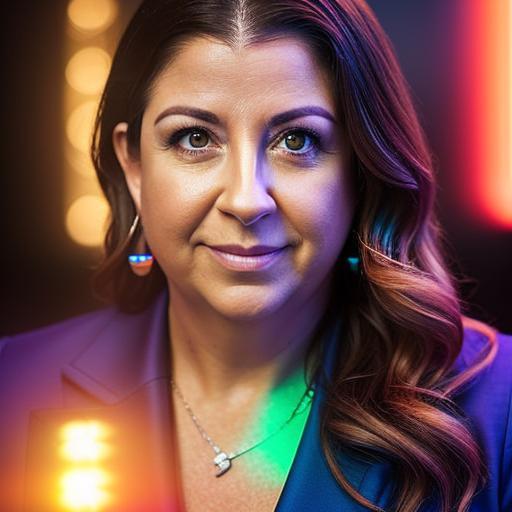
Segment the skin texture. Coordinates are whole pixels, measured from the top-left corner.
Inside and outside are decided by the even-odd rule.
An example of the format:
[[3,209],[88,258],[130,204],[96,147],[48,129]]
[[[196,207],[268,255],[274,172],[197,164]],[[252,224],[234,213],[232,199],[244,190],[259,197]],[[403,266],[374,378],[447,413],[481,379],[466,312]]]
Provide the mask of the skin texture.
[[[356,200],[349,160],[328,79],[302,41],[288,37],[249,48],[241,46],[235,51],[217,40],[194,37],[155,79],[142,123],[139,155],[128,152],[125,123],[119,123],[113,131],[113,143],[134,202],[140,214],[148,246],[167,277],[170,294],[168,317],[172,374],[208,435],[223,449],[230,453],[255,445],[286,422],[305,390],[303,362],[306,350],[327,303],[332,270],[337,263],[352,222]],[[214,478],[213,451],[199,434],[175,392],[172,396],[183,501],[188,511],[204,510],[205,502],[214,510],[274,510],[298,444],[307,414],[299,415],[275,437],[233,461],[235,466],[220,478]],[[212,257],[207,246],[220,244],[290,246],[267,270],[252,272],[227,270]],[[306,105],[320,106],[333,116],[333,121],[319,116],[303,117],[266,129],[271,116]],[[219,119],[219,125],[182,115],[161,115],[170,107],[181,105],[212,111]],[[321,137],[319,151],[308,134],[295,129],[313,128]],[[201,127],[179,136],[170,147],[168,141],[182,127]],[[186,155],[179,148],[203,153]]]
[[[167,277],[170,292],[169,323],[174,377],[215,440],[232,442],[227,426],[235,425],[244,411],[253,411],[255,403],[301,369],[305,351],[316,326],[325,309],[331,273],[346,240],[354,212],[356,197],[340,124],[318,116],[305,116],[267,130],[264,123],[275,114],[306,105],[321,106],[335,118],[336,105],[327,79],[305,43],[290,36],[249,48],[241,46],[235,51],[215,39],[193,38],[155,80],[142,123],[140,155],[130,156],[126,142],[126,123],[117,124],[113,134],[114,146],[134,202],[141,216],[147,243]],[[226,244],[292,246],[266,271],[241,273],[223,268],[211,255],[206,245]],[[221,123],[217,125],[183,115],[165,116],[155,123],[163,111],[177,104],[215,112]],[[314,129],[320,134],[322,147],[315,156],[314,142],[306,133],[293,131],[297,125]],[[194,136],[195,129],[180,137],[178,148],[165,145],[174,133],[185,126],[205,129]],[[180,153],[179,148],[204,152],[193,156]],[[286,141],[286,134],[299,135],[299,139]],[[285,419],[297,402],[281,413]],[[310,151],[311,158],[300,158],[297,154]],[[303,391],[302,387],[295,392],[297,399]]]

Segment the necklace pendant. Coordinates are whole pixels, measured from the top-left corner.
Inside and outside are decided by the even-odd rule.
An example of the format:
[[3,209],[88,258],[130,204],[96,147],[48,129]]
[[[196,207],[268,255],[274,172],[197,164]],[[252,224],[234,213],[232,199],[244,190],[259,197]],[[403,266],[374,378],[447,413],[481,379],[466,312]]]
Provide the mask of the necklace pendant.
[[214,460],[214,464],[218,467],[219,471],[216,473],[216,477],[218,477],[222,475],[229,470],[231,466],[231,462],[228,456],[225,452],[220,452],[215,456]]

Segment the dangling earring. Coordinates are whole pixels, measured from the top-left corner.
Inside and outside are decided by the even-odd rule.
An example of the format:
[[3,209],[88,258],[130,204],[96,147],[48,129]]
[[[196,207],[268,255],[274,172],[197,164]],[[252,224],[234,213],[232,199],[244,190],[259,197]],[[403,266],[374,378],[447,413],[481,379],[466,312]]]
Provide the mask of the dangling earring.
[[360,257],[350,256],[346,258],[346,261],[350,269],[353,273],[358,273],[360,270]]
[[[143,230],[141,228],[141,233],[135,245],[135,252],[128,255],[128,260],[132,271],[138,276],[146,276],[151,270],[153,262],[153,256],[148,250]],[[131,239],[139,221],[139,214],[137,214],[128,233],[128,240]]]
[[343,264],[347,265],[349,270],[354,274],[362,275],[362,270],[360,261],[359,250],[357,242],[358,234],[354,229],[347,241],[346,246],[344,252],[349,255],[345,257],[343,261]]

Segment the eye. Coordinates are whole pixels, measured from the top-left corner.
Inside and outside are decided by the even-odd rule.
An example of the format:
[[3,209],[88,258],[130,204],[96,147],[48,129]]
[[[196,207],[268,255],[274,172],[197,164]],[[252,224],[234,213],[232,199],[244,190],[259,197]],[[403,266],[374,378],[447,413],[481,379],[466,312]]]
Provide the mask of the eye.
[[[310,158],[316,156],[321,149],[321,138],[319,134],[308,128],[295,128],[284,133],[284,136],[280,136],[279,140],[285,145],[286,152],[291,153],[292,156],[302,158]],[[277,145],[278,148],[283,146]]]
[[313,142],[311,137],[302,131],[297,130],[292,132],[288,132],[282,140],[283,140],[287,148],[293,151],[300,151],[305,149],[303,148],[310,149],[309,148]]
[[211,137],[209,131],[203,128],[196,126],[192,127],[182,128],[173,133],[167,142],[165,146],[174,148],[180,152],[186,154],[195,155],[206,152],[205,147]]

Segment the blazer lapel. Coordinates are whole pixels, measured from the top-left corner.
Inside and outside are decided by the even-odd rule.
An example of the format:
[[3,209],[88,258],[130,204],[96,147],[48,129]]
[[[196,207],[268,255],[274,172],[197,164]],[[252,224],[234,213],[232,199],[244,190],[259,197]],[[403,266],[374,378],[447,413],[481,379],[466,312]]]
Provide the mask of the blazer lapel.
[[[62,368],[62,388],[64,405],[63,409],[41,409],[32,411],[30,416],[26,473],[26,487],[25,510],[41,512],[67,510],[59,504],[62,494],[59,484],[66,475],[76,475],[80,472],[100,469],[107,480],[101,489],[109,494],[111,503],[98,510],[170,512],[180,510],[181,497],[175,468],[169,383],[169,356],[166,319],[168,294],[166,290],[156,300],[153,306],[138,315],[114,314],[104,329],[84,349]],[[61,449],[67,443],[63,440],[62,427],[67,426],[93,426],[104,429],[105,437],[99,440],[109,451],[108,456],[98,461],[73,460],[62,456]]]
[[[104,404],[109,405],[118,403],[143,385],[157,379],[169,379],[169,356],[167,314],[168,302],[168,293],[166,289],[155,300],[152,306],[137,315],[115,314],[103,330],[76,356],[61,370],[65,380]],[[69,403],[73,404],[73,394],[64,397]]]

